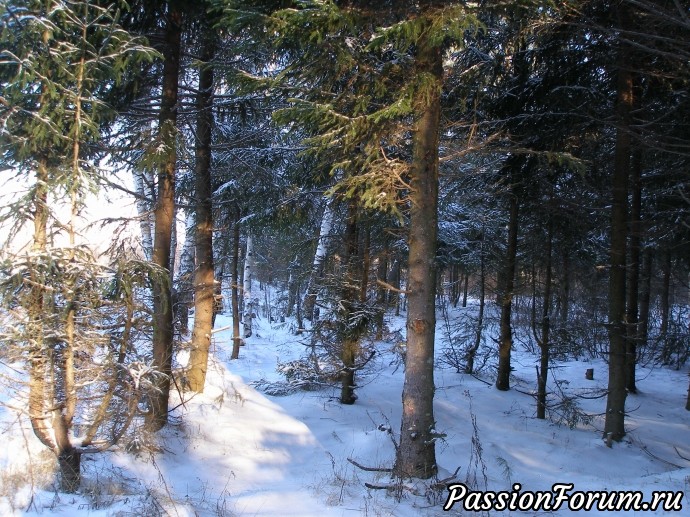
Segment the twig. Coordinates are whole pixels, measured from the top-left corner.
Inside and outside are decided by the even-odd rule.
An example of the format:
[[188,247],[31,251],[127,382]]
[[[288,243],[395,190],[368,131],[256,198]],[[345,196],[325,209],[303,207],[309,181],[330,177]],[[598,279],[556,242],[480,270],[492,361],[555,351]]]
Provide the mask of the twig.
[[478,376],[474,374],[470,374],[471,376],[480,381],[490,386],[492,385],[492,383],[478,377]]
[[392,485],[374,485],[370,483],[366,482],[365,481],[364,485],[366,488],[378,490],[393,490],[399,487]]
[[682,460],[690,461],[690,458],[688,458],[684,456],[681,454],[676,446],[674,446],[674,449],[680,458],[684,459]]
[[347,458],[347,462],[348,461],[355,466],[360,469],[369,472],[386,472],[390,473],[394,470],[392,468],[380,467],[367,467],[363,465],[360,464],[354,460],[350,458]]
[[404,290],[397,288],[378,278],[376,280],[377,284],[385,288],[395,292],[397,293],[406,294],[410,294],[411,291],[407,290]]

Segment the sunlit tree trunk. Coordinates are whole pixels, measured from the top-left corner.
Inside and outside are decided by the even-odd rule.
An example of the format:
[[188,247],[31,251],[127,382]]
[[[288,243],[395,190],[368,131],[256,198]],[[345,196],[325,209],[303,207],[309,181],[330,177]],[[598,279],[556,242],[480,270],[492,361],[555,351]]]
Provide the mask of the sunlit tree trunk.
[[141,236],[141,247],[145,258],[150,261],[152,258],[153,242],[152,225],[152,216],[150,208],[150,204],[153,200],[155,196],[153,190],[153,176],[147,171],[140,171],[134,170],[133,175],[135,186],[135,191],[137,195],[136,204]]
[[160,374],[155,379],[155,388],[149,396],[149,411],[146,418],[147,430],[157,431],[166,425],[168,417],[168,404],[172,371],[173,339],[173,321],[171,279],[171,246],[175,207],[175,182],[177,154],[176,149],[176,131],[178,92],[178,82],[180,63],[182,14],[176,4],[171,2],[168,6],[166,17],[162,94],[159,122],[160,139],[166,150],[165,162],[161,164],[158,176],[158,192],[154,214],[155,224],[153,258],[154,263],[168,272],[168,282],[153,280],[153,365]]
[[211,147],[213,122],[212,106],[213,100],[213,67],[211,63],[214,55],[214,36],[205,34],[202,57],[202,64],[199,74],[199,89],[196,101],[198,113],[197,118],[195,161],[195,194],[196,213],[195,244],[196,266],[194,278],[194,322],[192,336],[188,378],[190,387],[193,391],[202,392],[205,384],[212,330],[215,301],[215,289],[213,241],[212,182],[211,170],[212,158]]
[[313,321],[315,303],[317,299],[318,284],[322,275],[323,264],[326,257],[328,236],[330,234],[334,216],[333,198],[327,198],[321,222],[317,245],[308,282],[306,287],[304,300],[302,306],[302,315],[309,321]]
[[[48,378],[48,361],[47,342],[44,330],[45,305],[44,300],[44,289],[41,281],[37,278],[32,278],[30,301],[28,309],[29,335],[34,336],[29,351],[29,417],[34,433],[43,444],[52,450],[56,448],[46,406],[46,394]],[[34,224],[32,250],[36,254],[45,253],[47,245],[47,230],[48,214],[47,197],[48,171],[45,162],[41,161],[37,164],[36,179],[36,184],[34,188],[33,199],[34,208],[33,219]]]
[[410,203],[408,279],[407,341],[406,364],[402,398],[403,408],[400,438],[394,470],[400,476],[426,479],[437,473],[435,450],[436,432],[433,409],[434,387],[434,361],[436,262],[438,207],[438,155],[440,123],[440,95],[443,78],[442,49],[421,36],[417,43],[415,65],[418,73],[433,78],[435,84],[424,91],[425,96],[415,100],[420,107],[412,138],[413,142],[413,155],[410,170]]

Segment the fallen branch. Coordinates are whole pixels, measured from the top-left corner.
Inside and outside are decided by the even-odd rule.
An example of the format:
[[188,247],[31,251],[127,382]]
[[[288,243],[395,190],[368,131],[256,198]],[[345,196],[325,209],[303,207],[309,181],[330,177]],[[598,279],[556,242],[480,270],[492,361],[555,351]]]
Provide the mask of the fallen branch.
[[351,458],[346,458],[349,462],[358,468],[364,471],[371,472],[385,472],[389,473],[393,471],[393,468],[379,467],[368,467],[360,464]]

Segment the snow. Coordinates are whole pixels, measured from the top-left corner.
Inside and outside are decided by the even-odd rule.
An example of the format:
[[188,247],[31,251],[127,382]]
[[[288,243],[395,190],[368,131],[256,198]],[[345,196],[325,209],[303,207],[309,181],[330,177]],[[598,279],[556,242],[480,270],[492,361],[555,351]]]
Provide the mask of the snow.
[[[0,460],[0,514],[85,516],[134,515],[207,516],[290,516],[315,517],[370,515],[407,517],[441,515],[448,490],[429,490],[429,482],[407,483],[400,499],[384,491],[365,488],[364,483],[385,485],[391,482],[386,473],[362,471],[347,460],[369,467],[391,467],[395,453],[392,439],[399,433],[403,374],[393,341],[377,343],[378,353],[359,377],[358,400],[352,407],[338,404],[336,388],[296,392],[286,396],[269,396],[252,386],[252,381],[284,382],[275,365],[300,357],[305,351],[304,336],[293,336],[289,324],[272,324],[260,317],[255,321],[255,333],[241,350],[239,360],[230,361],[231,331],[216,332],[205,393],[175,395],[170,425],[155,438],[160,452],[132,454],[121,450],[84,458],[84,484],[80,494],[70,495],[23,485],[9,491],[10,474],[26,469],[29,456],[35,466],[42,449],[24,418],[20,419],[7,407],[0,406],[4,432]],[[594,416],[590,425],[580,422],[573,428],[535,419],[535,357],[519,349],[514,351],[513,389],[501,393],[492,386],[489,374],[472,377],[440,365],[436,372],[435,418],[437,431],[445,436],[436,441],[439,478],[450,477],[459,466],[458,482],[474,481],[476,490],[510,491],[519,482],[524,490],[550,490],[554,483],[574,483],[574,490],[642,490],[649,502],[654,490],[684,491],[681,516],[690,506],[690,460],[690,423],[690,413],[684,409],[689,371],[660,368],[639,368],[638,395],[628,397],[627,439],[609,449],[601,439],[602,417]],[[606,387],[606,364],[600,360],[557,362],[550,378],[551,390],[559,383],[565,394],[594,393]],[[581,408],[592,416],[604,412],[605,398],[580,399]],[[391,332],[404,331],[404,319],[388,316]],[[230,326],[230,317],[218,316],[216,328]],[[439,321],[437,354],[441,354],[443,330]],[[454,505],[449,515],[465,515],[461,504]],[[594,381],[585,380],[585,369],[594,368]],[[622,514],[592,510],[591,515]],[[563,508],[553,515],[576,514]],[[666,515],[662,509],[647,514]],[[511,515],[492,511],[491,515]]]

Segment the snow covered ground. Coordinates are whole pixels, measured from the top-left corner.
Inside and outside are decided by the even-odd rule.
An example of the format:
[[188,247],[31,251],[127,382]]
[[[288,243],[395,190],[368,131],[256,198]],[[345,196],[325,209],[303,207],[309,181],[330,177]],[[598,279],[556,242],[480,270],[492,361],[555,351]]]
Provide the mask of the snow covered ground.
[[[51,477],[43,465],[50,463],[24,417],[20,419],[9,408],[0,406],[2,445],[0,456],[0,515],[129,516],[135,515],[206,516],[397,516],[442,515],[448,491],[426,483],[408,484],[398,497],[384,490],[368,489],[363,484],[390,485],[387,473],[363,471],[352,464],[348,458],[368,467],[391,467],[395,452],[392,438],[399,433],[403,371],[391,341],[377,344],[379,352],[359,378],[358,401],[352,406],[339,405],[335,388],[298,392],[284,396],[270,396],[252,386],[253,380],[284,381],[275,365],[302,356],[305,346],[288,328],[259,318],[255,334],[242,349],[240,360],[230,361],[230,330],[215,333],[213,357],[205,393],[174,400],[171,424],[157,437],[160,453],[135,455],[120,451],[85,458],[82,494],[67,495],[38,487]],[[625,441],[610,448],[601,440],[602,416],[595,416],[590,423],[579,422],[573,428],[535,419],[534,385],[536,357],[515,350],[513,389],[500,393],[485,379],[455,373],[453,369],[439,366],[436,375],[435,415],[438,429],[447,436],[436,445],[441,479],[449,477],[459,468],[456,479],[479,490],[510,491],[517,482],[523,490],[551,490],[553,483],[574,483],[573,491],[641,490],[649,502],[653,491],[683,492],[681,511],[665,512],[659,508],[654,515],[690,515],[690,460],[690,429],[690,413],[684,410],[688,370],[639,369],[639,394],[628,398],[628,434]],[[569,394],[582,393],[593,396],[606,386],[606,364],[598,360],[589,362],[571,361],[557,364],[549,386]],[[581,409],[593,416],[604,412],[605,398],[579,399]],[[391,330],[404,332],[404,319],[394,317],[387,322]],[[538,515],[550,512],[490,512],[486,515]],[[460,502],[448,514],[467,515]],[[594,367],[595,381],[585,380],[585,369]],[[229,326],[229,318],[220,316],[215,327]],[[563,507],[552,515],[575,514]],[[34,487],[26,483],[32,469]],[[594,510],[591,514],[614,515]],[[439,354],[442,332],[439,324]]]

